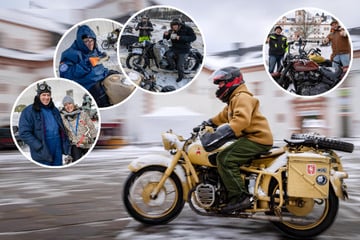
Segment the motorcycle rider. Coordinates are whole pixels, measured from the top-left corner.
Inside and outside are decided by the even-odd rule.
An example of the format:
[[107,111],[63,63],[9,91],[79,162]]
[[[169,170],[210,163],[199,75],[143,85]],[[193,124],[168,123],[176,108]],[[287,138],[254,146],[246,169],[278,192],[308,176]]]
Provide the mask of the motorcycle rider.
[[260,103],[247,88],[239,68],[235,67],[225,67],[214,72],[210,77],[214,84],[219,86],[216,92],[216,97],[227,104],[222,111],[212,118],[202,124],[217,127],[216,131],[212,133],[207,132],[201,136],[201,141],[206,151],[210,151],[214,150],[235,137],[236,141],[219,153],[216,160],[219,173],[228,193],[228,204],[221,210],[225,213],[230,213],[236,210],[244,209],[251,205],[250,201],[249,194],[245,187],[244,181],[241,177],[239,167],[247,162],[260,153],[269,151],[273,143],[273,137],[267,119],[260,113]]
[[145,16],[142,16],[141,20],[137,25],[135,28],[136,31],[139,31],[139,35],[138,42],[140,42],[140,43],[146,40],[150,41],[151,36],[151,32],[154,30],[151,21],[150,21],[148,16],[144,15]]
[[273,73],[275,69],[275,65],[277,65],[277,71],[279,71],[279,69],[282,63],[282,60],[284,56],[288,49],[287,37],[281,34],[282,30],[281,26],[276,26],[274,30],[274,33],[269,34],[266,41],[269,45],[269,73]]
[[[196,41],[196,36],[193,29],[182,22],[182,20],[175,18],[170,23],[170,30],[164,32],[163,38],[168,40],[171,39],[172,45],[171,49],[165,54],[169,64],[169,70],[175,69],[175,65],[177,67],[178,75],[176,82],[180,82],[184,77],[184,66],[185,60],[190,51],[191,46],[191,42]],[[176,63],[175,61],[176,58]]]
[[106,107],[111,105],[108,97],[106,94],[102,81],[110,75],[119,73],[116,71],[107,69],[99,60],[99,58],[106,58],[108,57],[106,53],[99,50],[96,43],[96,36],[93,30],[88,25],[80,25],[78,28],[75,40],[71,46],[61,54],[61,58],[59,68],[60,77],[70,79],[75,81],[87,89],[93,96],[99,107]]
[[333,20],[330,25],[331,26],[331,30],[330,32],[324,40],[323,43],[326,44],[330,42],[331,42],[332,52],[330,59],[332,61],[338,62],[341,66],[348,67],[350,62],[350,55],[351,51],[350,42],[346,32],[345,29],[340,26],[337,20]]

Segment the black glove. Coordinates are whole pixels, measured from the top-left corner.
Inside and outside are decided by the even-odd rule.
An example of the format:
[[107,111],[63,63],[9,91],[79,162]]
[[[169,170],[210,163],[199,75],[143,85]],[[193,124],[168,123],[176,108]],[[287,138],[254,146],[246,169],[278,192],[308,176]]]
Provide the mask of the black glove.
[[205,126],[203,127],[208,126],[215,128],[218,126],[214,124],[211,119],[209,119],[207,120],[202,122],[201,125],[201,126]]
[[193,132],[198,132],[203,129],[207,126],[213,127],[215,129],[217,126],[213,123],[211,119],[210,119],[203,121],[201,124],[193,128]]
[[223,125],[219,126],[214,133],[207,132],[203,134],[200,138],[200,140],[204,148],[207,152],[210,152],[220,147],[224,144],[230,140],[235,138],[235,134],[228,123]]

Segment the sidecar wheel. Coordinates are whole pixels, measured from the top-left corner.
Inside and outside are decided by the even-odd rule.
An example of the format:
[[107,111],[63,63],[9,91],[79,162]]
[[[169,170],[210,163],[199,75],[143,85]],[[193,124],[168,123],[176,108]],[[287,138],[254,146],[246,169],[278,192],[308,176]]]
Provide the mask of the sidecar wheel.
[[155,198],[151,198],[150,194],[157,185],[166,170],[166,167],[160,166],[150,166],[130,174],[124,185],[123,197],[124,205],[130,216],[142,223],[152,225],[164,224],[169,222],[178,216],[182,210],[184,205],[183,191],[181,183],[179,179],[175,173],[172,173],[169,178],[165,181],[164,185],[157,196]]
[[[293,238],[298,239],[306,239],[314,237],[320,234],[326,230],[331,226],[335,219],[338,211],[339,205],[339,201],[333,190],[331,186],[329,188],[329,195],[327,199],[303,199],[305,203],[304,206],[298,207],[293,207],[288,209],[286,206],[282,207],[281,212],[282,216],[297,218],[303,218],[300,216],[303,216],[306,221],[302,222],[290,221],[280,221],[282,222],[274,221],[272,222],[277,228],[287,235]],[[275,208],[276,200],[279,196],[279,186],[276,180],[272,179],[269,189],[269,194],[271,195],[273,207]],[[280,216],[280,214],[275,212],[266,213],[270,215]],[[305,212],[306,216],[302,215],[301,212]],[[297,215],[292,214],[296,211]],[[291,199],[294,200],[295,198]]]

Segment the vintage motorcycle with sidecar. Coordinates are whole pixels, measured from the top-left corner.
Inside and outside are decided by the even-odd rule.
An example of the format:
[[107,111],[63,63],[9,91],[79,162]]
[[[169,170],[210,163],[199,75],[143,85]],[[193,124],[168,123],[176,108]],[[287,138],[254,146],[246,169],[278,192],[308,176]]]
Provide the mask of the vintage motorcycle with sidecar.
[[331,226],[335,219],[339,208],[339,198],[344,200],[348,197],[344,180],[348,175],[343,168],[340,157],[334,150],[349,152],[353,152],[354,144],[314,134],[293,134],[290,139],[286,140],[284,146],[275,148],[268,152],[261,154],[247,164],[239,168],[251,195],[251,206],[246,209],[235,211],[230,214],[224,214],[221,209],[227,204],[226,190],[217,171],[216,164],[216,154],[233,142],[228,142],[211,152],[207,152],[201,143],[200,137],[203,133],[214,131],[210,126],[201,126],[193,129],[190,137],[186,139],[170,131],[162,134],[164,149],[170,151],[160,155],[147,155],[134,160],[129,165],[130,173],[124,185],[123,192],[123,200],[127,211],[133,218],[142,223],[150,225],[165,224],[171,221],[179,215],[186,201],[195,213],[206,216],[239,218],[265,220],[270,221],[285,234],[294,238],[310,238],[320,234]]

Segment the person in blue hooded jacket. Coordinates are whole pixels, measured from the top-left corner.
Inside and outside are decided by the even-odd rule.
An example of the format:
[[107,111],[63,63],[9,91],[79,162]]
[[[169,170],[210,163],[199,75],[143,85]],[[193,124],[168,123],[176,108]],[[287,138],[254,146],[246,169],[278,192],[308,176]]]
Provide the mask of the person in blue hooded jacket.
[[37,85],[37,94],[34,99],[34,103],[26,107],[22,112],[19,121],[19,137],[29,146],[32,159],[44,165],[53,166],[62,166],[63,164],[62,155],[69,155],[70,151],[70,143],[59,111],[54,104],[51,97],[51,87],[45,82],[42,83]]
[[90,27],[86,25],[80,25],[78,28],[75,40],[71,46],[61,54],[61,58],[59,68],[60,77],[70,79],[75,81],[87,89],[92,95],[96,101],[99,107],[106,107],[111,105],[104,89],[102,82],[108,75],[119,73],[116,71],[107,69],[101,62],[100,59],[107,58],[107,54],[99,50],[96,43],[96,35]]

